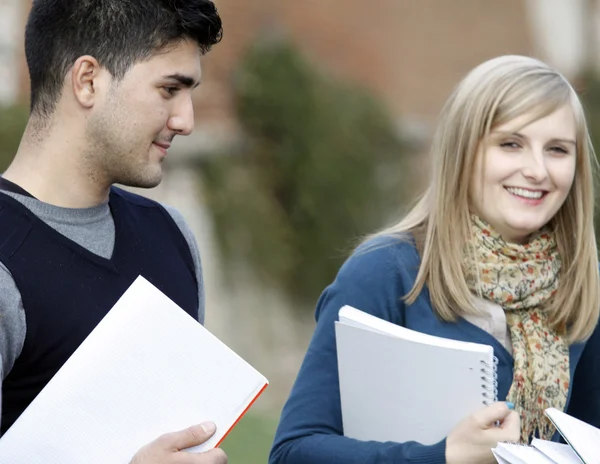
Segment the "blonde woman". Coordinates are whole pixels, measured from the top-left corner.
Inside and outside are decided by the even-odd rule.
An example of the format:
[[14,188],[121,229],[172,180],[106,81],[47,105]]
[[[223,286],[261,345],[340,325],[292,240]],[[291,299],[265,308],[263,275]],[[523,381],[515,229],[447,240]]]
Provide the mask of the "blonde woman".
[[[424,196],[401,222],[368,238],[347,261],[318,301],[316,330],[288,402],[283,411],[269,461],[273,464],[385,463],[478,464],[495,462],[490,450],[499,441],[527,441],[533,436],[549,439],[558,437],[542,410],[552,406],[600,427],[600,331],[596,329],[600,309],[599,274],[593,223],[593,156],[581,103],[566,79],[543,63],[527,57],[507,56],[490,60],[472,70],[453,92],[443,109],[432,146],[433,178]],[[492,345],[499,360],[498,377],[499,401],[466,418],[438,444],[361,442],[343,437],[335,344],[334,322],[342,305],[351,305],[408,328],[443,337]]]

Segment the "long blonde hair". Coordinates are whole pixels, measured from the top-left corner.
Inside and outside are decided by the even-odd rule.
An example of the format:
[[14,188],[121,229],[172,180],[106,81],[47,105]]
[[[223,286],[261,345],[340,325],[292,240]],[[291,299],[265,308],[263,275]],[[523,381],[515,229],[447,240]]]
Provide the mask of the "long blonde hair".
[[590,141],[583,110],[575,91],[563,76],[540,61],[523,56],[503,56],[485,62],[474,69],[464,78],[451,95],[442,110],[431,147],[432,177],[428,188],[418,202],[400,222],[371,236],[395,236],[405,239],[414,238],[421,254],[421,264],[414,286],[404,299],[410,304],[415,301],[424,286],[428,287],[434,309],[443,320],[451,321],[462,315],[478,314],[463,271],[464,251],[471,233],[469,210],[469,186],[480,144],[488,137],[492,129],[525,114],[532,115],[531,122],[548,115],[567,104],[572,106],[576,122],[577,165],[573,186],[565,202],[550,223],[555,232],[562,263],[559,288],[556,296],[547,308],[553,327],[569,327],[568,337],[572,341],[581,341],[590,336],[596,325],[600,312],[600,283],[594,225],[594,192],[593,183],[596,161]]

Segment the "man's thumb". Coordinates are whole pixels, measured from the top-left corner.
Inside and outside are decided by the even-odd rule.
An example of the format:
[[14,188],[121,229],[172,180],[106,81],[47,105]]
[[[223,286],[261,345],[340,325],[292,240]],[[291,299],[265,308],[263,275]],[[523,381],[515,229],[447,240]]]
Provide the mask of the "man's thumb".
[[183,430],[165,435],[163,439],[168,442],[168,447],[180,451],[203,443],[209,439],[216,431],[216,425],[211,422],[206,422],[201,424],[192,426]]

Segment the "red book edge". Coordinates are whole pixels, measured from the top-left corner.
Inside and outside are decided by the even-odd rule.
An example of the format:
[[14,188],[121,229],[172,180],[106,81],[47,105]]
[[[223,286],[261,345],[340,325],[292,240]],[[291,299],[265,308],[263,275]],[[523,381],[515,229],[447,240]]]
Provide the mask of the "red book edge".
[[245,414],[251,407],[263,392],[264,392],[268,385],[266,382],[264,385],[252,400],[235,421],[215,446],[215,448],[219,447],[221,444],[231,431],[238,423]]

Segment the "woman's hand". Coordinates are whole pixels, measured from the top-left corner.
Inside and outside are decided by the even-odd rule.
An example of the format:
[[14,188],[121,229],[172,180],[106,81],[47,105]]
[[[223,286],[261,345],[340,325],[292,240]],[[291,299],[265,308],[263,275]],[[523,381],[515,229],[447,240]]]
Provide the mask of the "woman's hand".
[[[484,408],[471,415],[458,424],[452,432],[448,435],[446,443],[446,464],[495,464],[496,461],[491,451],[499,442],[517,442],[520,437],[520,420],[511,403],[498,402]],[[495,425],[499,421],[499,426]]]

